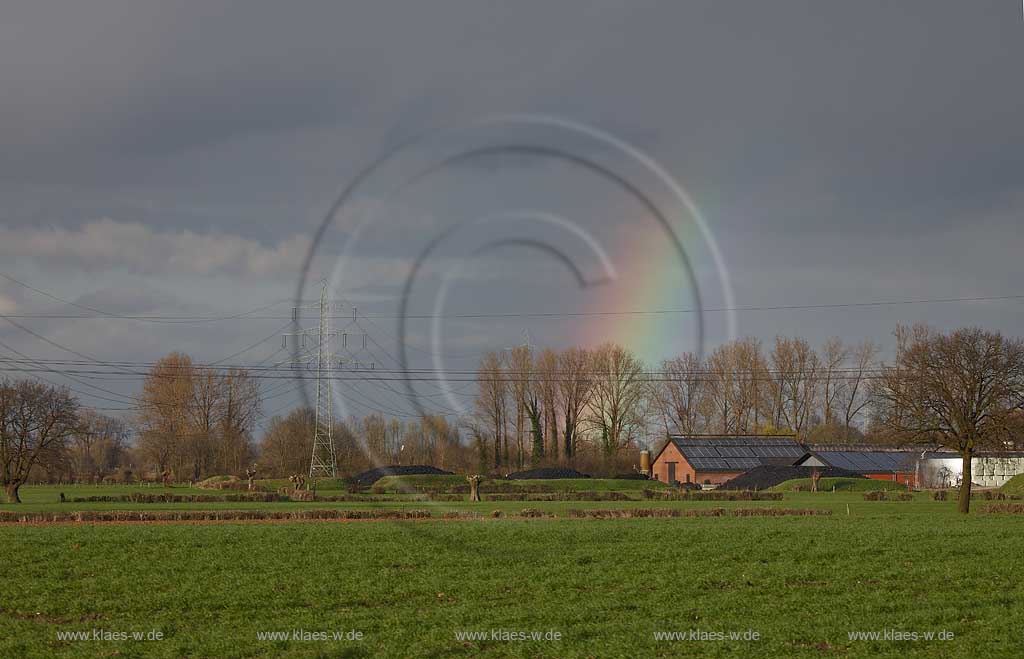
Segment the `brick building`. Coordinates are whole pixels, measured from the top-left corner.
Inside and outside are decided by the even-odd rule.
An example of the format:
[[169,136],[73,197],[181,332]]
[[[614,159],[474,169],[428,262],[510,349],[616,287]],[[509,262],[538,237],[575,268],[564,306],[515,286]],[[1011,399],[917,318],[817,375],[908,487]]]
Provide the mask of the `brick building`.
[[651,478],[668,483],[678,482],[706,485],[719,485],[755,467],[767,464],[782,465],[791,465],[807,453],[807,449],[791,438],[772,436],[672,436],[655,456],[651,469]]

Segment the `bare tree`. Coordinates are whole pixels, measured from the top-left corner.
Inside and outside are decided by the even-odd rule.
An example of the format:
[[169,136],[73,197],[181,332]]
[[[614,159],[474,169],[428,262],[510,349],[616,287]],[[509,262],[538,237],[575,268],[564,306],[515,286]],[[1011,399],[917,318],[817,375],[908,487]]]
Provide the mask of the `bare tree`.
[[315,413],[310,407],[300,407],[293,410],[285,417],[276,416],[271,419],[261,445],[261,464],[264,471],[273,477],[283,477],[308,472],[310,456],[312,452],[312,441],[315,424]]
[[861,414],[871,403],[871,389],[867,378],[878,357],[879,349],[875,343],[866,340],[852,350],[851,365],[846,375],[845,382],[841,390],[841,402],[843,417],[843,423],[844,441],[850,441],[854,425]]
[[533,371],[533,359],[531,347],[524,345],[514,347],[507,352],[506,366],[512,399],[516,409],[515,422],[518,467],[522,468],[525,463],[525,444],[527,432],[533,436],[533,444],[536,445],[539,405],[532,381]]
[[20,503],[19,489],[26,481],[33,467],[61,459],[67,441],[78,428],[78,403],[65,388],[59,388],[28,380],[0,383],[0,480],[9,503]]
[[598,443],[605,458],[612,458],[621,449],[631,444],[645,427],[644,415],[647,389],[643,363],[625,348],[614,344],[606,344],[595,350],[591,364],[591,375],[594,384],[587,401],[589,425],[596,431]]
[[232,473],[239,472],[250,459],[254,451],[254,434],[261,415],[262,404],[259,381],[243,369],[230,369],[221,376],[221,396],[216,453],[217,469]]
[[563,456],[570,462],[576,450],[581,423],[594,383],[588,372],[592,361],[591,353],[581,347],[572,347],[559,354],[558,367],[559,372],[558,383],[558,398],[562,413],[562,428]]
[[705,371],[703,404],[711,421],[711,428],[726,434],[741,434],[756,430],[762,425],[764,412],[762,389],[766,383],[766,361],[763,356],[761,345],[757,339],[749,337],[721,345],[708,357]]
[[549,448],[545,452],[550,459],[557,460],[559,452],[558,411],[558,398],[559,358],[557,353],[550,349],[545,349],[537,359],[535,367],[535,380],[541,404],[543,419],[543,444]]
[[799,435],[804,433],[815,407],[819,391],[818,382],[820,367],[820,359],[807,341],[801,338],[777,337],[771,357],[777,389],[778,417],[791,430]]
[[478,384],[476,403],[476,414],[481,426],[489,428],[494,444],[494,466],[499,468],[508,457],[506,429],[507,425],[506,417],[508,410],[508,384],[505,378],[501,357],[495,352],[489,352],[483,357],[478,370],[477,380]]
[[141,455],[153,465],[159,474],[180,467],[185,449],[185,440],[191,431],[192,423],[189,413],[189,404],[193,397],[192,389],[194,385],[192,359],[181,353],[171,353],[158,361],[151,369],[143,385],[138,415],[138,443]]
[[842,369],[849,355],[849,351],[840,338],[834,337],[829,339],[824,343],[821,354],[821,399],[823,424],[831,426],[836,423],[837,411],[847,381],[842,375]]
[[129,434],[127,426],[124,421],[86,409],[80,412],[78,425],[71,439],[68,449],[69,458],[75,480],[94,481],[106,476],[117,469],[123,458],[128,444]]
[[655,388],[655,398],[664,421],[666,434],[695,434],[703,430],[700,409],[707,395],[708,379],[703,362],[696,354],[688,352],[674,358],[663,361],[664,380]]
[[948,334],[942,334],[918,325],[908,334],[893,365],[885,368],[877,390],[880,419],[895,432],[908,439],[939,444],[959,451],[963,462],[958,511],[968,514],[970,505],[973,454],[978,447],[995,445],[1001,440],[1009,438],[1016,421],[1015,416],[1021,409],[1024,386],[1024,342],[976,328],[961,329]]

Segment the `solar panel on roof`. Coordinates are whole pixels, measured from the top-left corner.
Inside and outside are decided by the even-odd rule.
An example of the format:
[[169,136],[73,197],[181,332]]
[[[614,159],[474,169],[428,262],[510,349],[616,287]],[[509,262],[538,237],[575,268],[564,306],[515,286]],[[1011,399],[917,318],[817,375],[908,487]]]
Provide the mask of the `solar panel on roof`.
[[724,450],[719,451],[724,457],[751,457],[755,455],[747,446],[731,446]]
[[879,467],[878,463],[874,461],[869,454],[850,452],[844,452],[843,454],[850,463],[854,465],[857,470],[877,470]]
[[857,471],[858,467],[850,460],[848,455],[840,452],[835,452],[827,451],[818,453],[818,456],[826,463],[836,468],[852,471]]
[[879,452],[871,452],[869,453],[865,453],[860,457],[871,466],[866,468],[876,471],[891,471],[893,468],[893,462],[888,454]]
[[746,470],[760,465],[761,461],[755,458],[747,458],[740,457],[736,458],[727,458],[726,461],[730,469],[733,468],[740,470]]
[[719,458],[695,458],[689,461],[694,469],[699,471],[704,470],[728,469],[728,464],[725,459]]

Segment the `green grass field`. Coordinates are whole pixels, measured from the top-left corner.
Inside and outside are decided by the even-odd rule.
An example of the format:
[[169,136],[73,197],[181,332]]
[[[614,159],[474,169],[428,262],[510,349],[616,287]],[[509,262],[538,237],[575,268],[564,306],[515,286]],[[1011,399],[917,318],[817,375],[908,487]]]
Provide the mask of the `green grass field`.
[[[335,502],[159,504],[53,504],[58,492],[80,496],[127,493],[126,487],[76,488],[25,488],[23,510],[328,507],[428,508],[438,517],[446,510],[519,511],[528,507],[558,515],[552,519],[487,519],[476,521],[247,523],[0,526],[0,657],[102,656],[359,657],[627,657],[666,656],[869,657],[1016,657],[1024,655],[1024,584],[1019,575],[1024,516],[984,514],[981,500],[970,517],[957,516],[954,502],[935,502],[923,493],[906,502],[864,502],[860,492],[787,493],[783,501],[509,502],[459,503]],[[831,516],[581,520],[564,518],[571,508],[808,508],[832,510]],[[953,640],[851,640],[848,633],[885,631],[953,633]],[[757,631],[760,640],[657,640],[655,632],[746,632]],[[161,632],[163,640],[67,640],[57,633],[76,632]],[[362,640],[264,640],[260,633],[331,632],[361,632]],[[466,640],[460,633],[559,632],[561,640]]]

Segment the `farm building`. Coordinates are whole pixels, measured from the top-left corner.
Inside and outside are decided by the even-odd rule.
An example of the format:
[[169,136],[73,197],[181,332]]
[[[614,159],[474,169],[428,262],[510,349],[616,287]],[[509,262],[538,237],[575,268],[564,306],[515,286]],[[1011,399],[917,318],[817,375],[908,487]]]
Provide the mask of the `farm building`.
[[857,445],[814,445],[807,447],[807,452],[794,462],[794,466],[832,468],[842,469],[860,474],[868,478],[879,480],[888,480],[915,487],[918,479],[918,461],[922,456],[921,451],[903,449]]
[[755,467],[768,464],[790,465],[806,453],[806,449],[793,439],[775,436],[672,436],[655,456],[651,469],[651,477],[662,482],[671,483],[679,482],[706,485],[719,485]]

